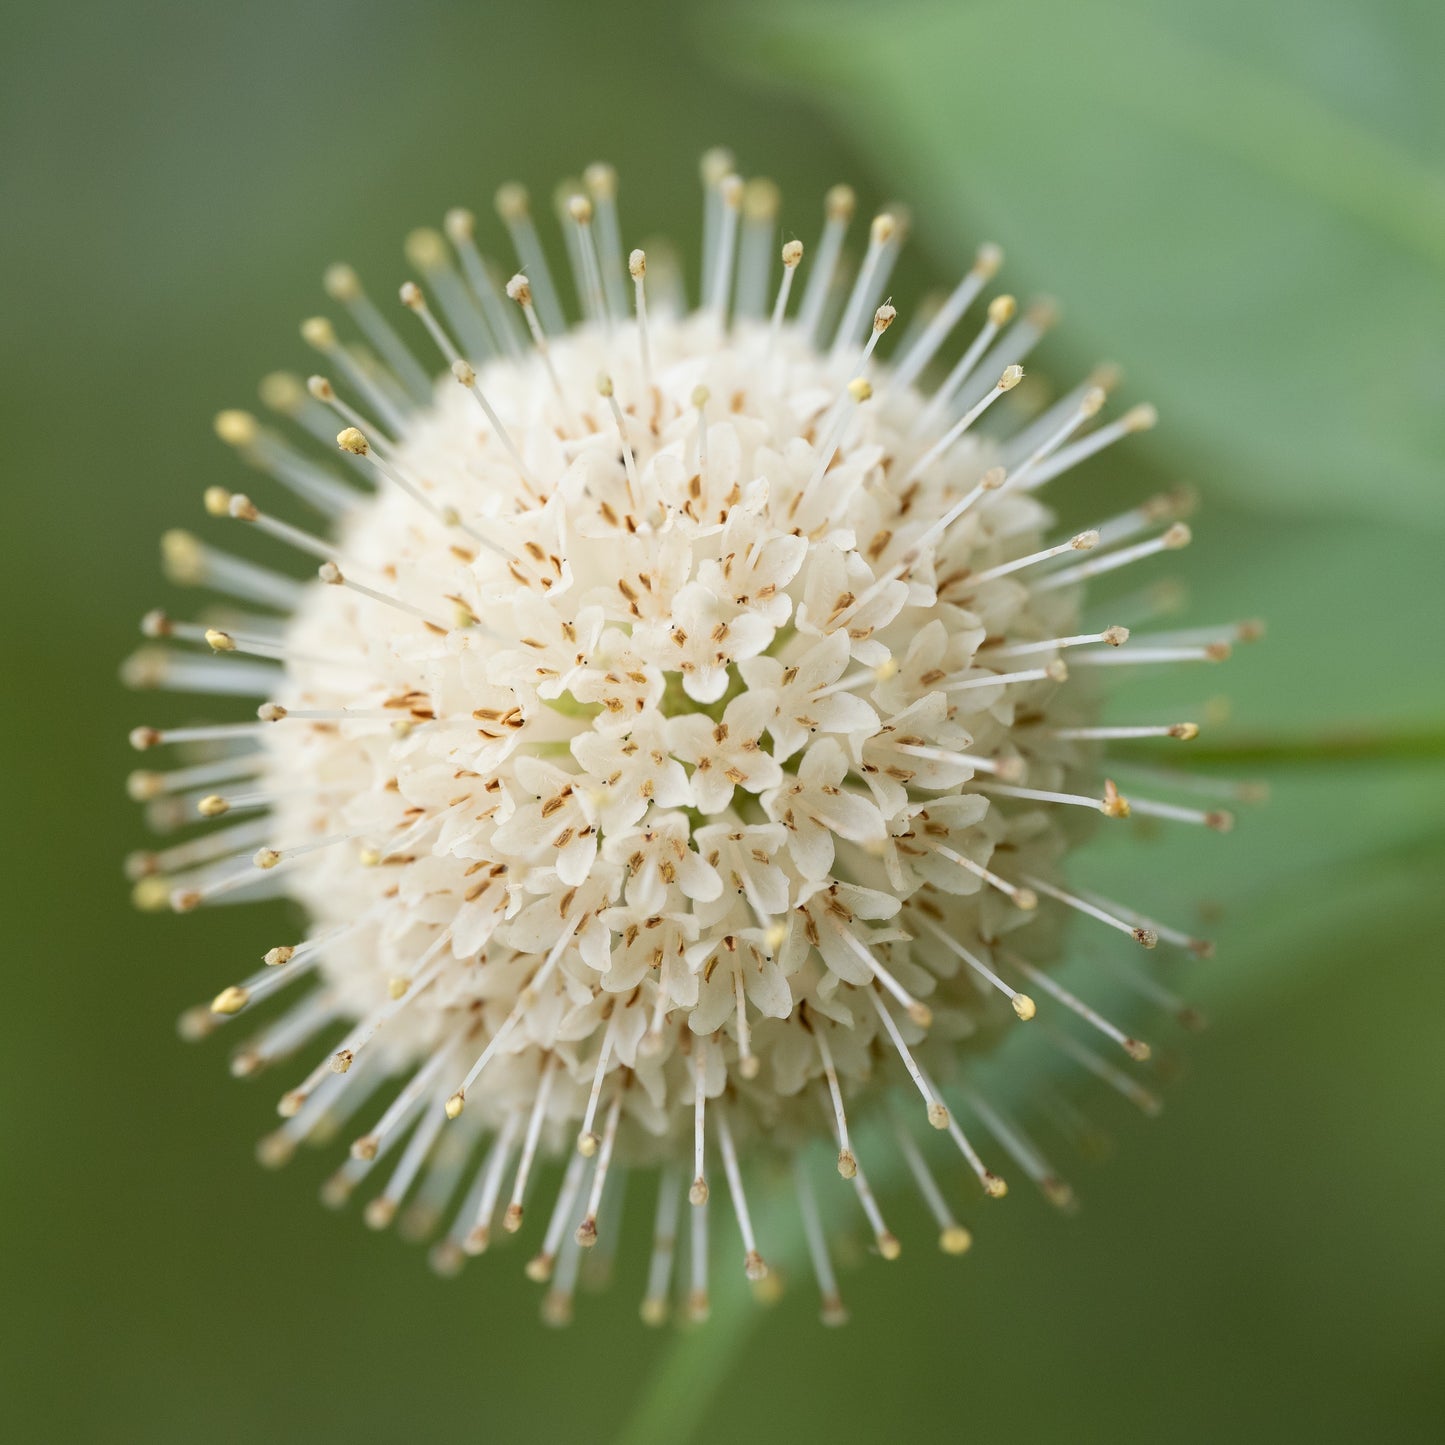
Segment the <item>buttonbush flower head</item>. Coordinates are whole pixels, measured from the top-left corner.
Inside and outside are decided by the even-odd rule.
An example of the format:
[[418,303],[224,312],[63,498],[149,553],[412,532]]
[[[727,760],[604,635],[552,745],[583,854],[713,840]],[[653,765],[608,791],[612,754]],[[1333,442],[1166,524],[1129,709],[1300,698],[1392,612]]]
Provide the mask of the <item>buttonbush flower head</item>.
[[[1101,683],[1120,666],[1218,658],[1229,630],[1131,638],[1123,617],[1085,620],[1086,583],[1189,542],[1173,496],[1061,535],[1045,500],[1045,486],[1155,417],[1145,405],[1106,420],[1106,374],[1061,393],[1011,396],[1051,315],[994,289],[1001,253],[984,245],[955,289],[896,346],[889,282],[908,227],[899,211],[875,216],[850,264],[854,193],[830,190],[818,242],[780,241],[778,191],[706,157],[702,282],[691,306],[667,250],[624,250],[614,171],[595,165],[557,201],[572,283],[565,302],[522,188],[503,186],[495,205],[520,269],[498,270],[467,210],[407,239],[414,272],[393,315],[342,265],[324,277],[338,315],[301,326],[325,374],[268,376],[261,395],[278,420],[223,411],[218,436],[264,476],[255,493],[212,486],[204,505],[239,552],[175,531],[163,540],[169,575],[226,599],[195,621],[152,613],[129,680],[215,700],[202,720],[135,730],[132,742],[175,761],[130,783],[161,830],[210,819],[212,827],[131,860],[139,903],[178,911],[278,895],[301,905],[305,932],[181,1021],[188,1035],[241,1032],[234,1073],[285,1072],[280,1125],[260,1146],[268,1164],[347,1125],[354,1142],[323,1196],[337,1206],[364,1188],[368,1224],[428,1236],[443,1271],[519,1232],[550,1321],[568,1318],[579,1271],[654,1209],[643,1317],[660,1321],[675,1296],[701,1318],[716,1267],[767,1279],[769,1244],[753,1206],[787,1168],[828,1322],[843,1318],[817,1191],[836,1168],[884,1259],[901,1252],[863,1167],[901,1156],[951,1253],[971,1243],[960,1215],[1020,1173],[1065,1206],[1071,1192],[975,1068],[1011,1027],[1046,1032],[1055,1055],[1153,1108],[1134,1072],[1150,1049],[1054,980],[1065,917],[1128,950],[1208,945],[1067,882],[1067,856],[1091,829],[1144,815],[1225,830],[1228,815],[1126,794],[1102,754],[1116,740],[1193,738],[1193,722],[1101,724]],[[1178,1003],[1146,975],[1135,987],[1172,1008]]]

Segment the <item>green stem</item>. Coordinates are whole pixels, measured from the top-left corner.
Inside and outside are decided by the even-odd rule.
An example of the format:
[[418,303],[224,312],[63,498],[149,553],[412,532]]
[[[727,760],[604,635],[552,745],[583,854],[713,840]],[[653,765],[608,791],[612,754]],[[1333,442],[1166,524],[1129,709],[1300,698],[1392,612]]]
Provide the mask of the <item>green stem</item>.
[[639,1402],[617,1437],[618,1445],[670,1445],[693,1439],[758,1320],[759,1310],[735,1285],[725,1292],[714,1288],[711,1319],[704,1327],[684,1326],[660,1361]]
[[1188,745],[1187,755],[1178,761],[1208,766],[1258,763],[1308,765],[1331,762],[1402,762],[1445,759],[1445,728],[1383,729],[1360,725],[1316,734],[1245,737],[1216,744]]

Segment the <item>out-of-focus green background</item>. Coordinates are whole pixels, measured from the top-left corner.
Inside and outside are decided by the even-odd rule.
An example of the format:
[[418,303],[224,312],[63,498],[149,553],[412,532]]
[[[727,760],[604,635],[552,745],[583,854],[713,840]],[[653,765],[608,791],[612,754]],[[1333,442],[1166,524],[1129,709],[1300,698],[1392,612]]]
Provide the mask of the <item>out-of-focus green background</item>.
[[[1246,0],[822,5],[324,3],[78,3],[4,6],[0,72],[0,419],[6,889],[0,1059],[0,1417],[13,1441],[947,1440],[1396,1441],[1438,1439],[1445,1412],[1445,1076],[1442,1030],[1445,444],[1445,23],[1428,0]],[[985,235],[1009,251],[1009,285],[1062,298],[1067,322],[1041,359],[1066,380],[1103,355],[1126,366],[1125,397],[1159,402],[1161,430],[1069,484],[1065,514],[1088,522],[1102,503],[1183,477],[1207,499],[1183,567],[1197,617],[1268,616],[1269,638],[1175,698],[1228,688],[1234,712],[1201,746],[1280,742],[1234,771],[1273,779],[1273,801],[1231,834],[1106,842],[1088,874],[1179,918],[1221,904],[1219,958],[1178,976],[1213,1018],[1155,1124],[1100,1106],[1119,1147],[1106,1167],[1076,1167],[1085,1212],[1065,1222],[1022,1193],[971,1215],[978,1243],[962,1262],[934,1258],[918,1211],[896,1207],[915,1244],[844,1277],[854,1323],[822,1332],[806,1282],[760,1318],[725,1313],[710,1333],[646,1334],[636,1322],[636,1277],[583,1303],[570,1333],[544,1330],[514,1252],[439,1282],[415,1251],[316,1207],[319,1158],[267,1175],[250,1157],[276,1090],[231,1082],[220,1047],[187,1049],[172,1023],[286,931],[278,915],[134,916],[118,864],[142,826],[123,793],[128,725],[165,718],[164,700],[125,695],[114,676],[143,610],[168,597],[153,557],[159,531],[199,520],[201,487],[244,476],[210,435],[216,408],[250,404],[261,372],[308,365],[295,322],[318,308],[323,264],[349,258],[383,297],[403,278],[401,235],[518,174],[538,191],[600,156],[621,166],[627,241],[664,229],[695,246],[698,151],[721,140],[785,187],[784,227],[811,241],[824,188],[852,178],[868,205],[903,197],[917,235],[895,283],[901,308],[958,272]]]

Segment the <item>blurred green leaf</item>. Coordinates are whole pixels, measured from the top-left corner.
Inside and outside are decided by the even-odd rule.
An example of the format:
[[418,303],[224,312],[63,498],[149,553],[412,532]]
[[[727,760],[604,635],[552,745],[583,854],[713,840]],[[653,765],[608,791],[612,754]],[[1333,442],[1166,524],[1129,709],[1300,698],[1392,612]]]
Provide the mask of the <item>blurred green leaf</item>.
[[787,0],[753,12],[746,48],[733,42],[738,63],[805,82],[913,202],[925,240],[957,267],[982,234],[1000,240],[1016,264],[1008,274],[1051,286],[1072,306],[1067,335],[1125,363],[1160,406],[1172,437],[1216,485],[1268,507],[1300,506],[1445,523],[1445,488],[1439,486],[1440,406],[1445,397],[1445,180],[1438,167],[1439,118],[1421,120],[1418,87],[1407,82],[1422,53],[1442,53],[1445,10],[1353,4],[1273,23],[1231,3],[1205,8],[1179,0],[1093,5],[1041,0],[1004,5],[920,0],[867,9]]

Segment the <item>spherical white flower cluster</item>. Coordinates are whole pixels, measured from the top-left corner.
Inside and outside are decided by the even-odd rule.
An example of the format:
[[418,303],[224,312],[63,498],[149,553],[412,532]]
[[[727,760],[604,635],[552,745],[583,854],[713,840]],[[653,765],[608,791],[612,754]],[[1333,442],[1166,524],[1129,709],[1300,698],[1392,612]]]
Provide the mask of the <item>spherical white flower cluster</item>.
[[[644,1314],[660,1318],[670,1291],[680,1193],[691,1198],[691,1308],[705,1312],[709,1186],[725,1179],[750,1279],[766,1276],[744,1179],[760,1157],[801,1158],[812,1140],[827,1139],[886,1256],[898,1253],[854,1153],[849,1121],[901,1085],[993,1196],[1005,1192],[944,1099],[1003,1021],[1032,1018],[1031,981],[1142,1060],[1149,1052],[1040,972],[1054,939],[1035,922],[1057,907],[1090,914],[1141,944],[1197,944],[1126,909],[1064,890],[1057,864],[1089,813],[1122,819],[1131,806],[1099,770],[1099,745],[1114,737],[1193,736],[1193,724],[1106,728],[1068,668],[1128,659],[1127,629],[1080,622],[1082,580],[1189,540],[1166,501],[1057,541],[1040,486],[1125,433],[1152,424],[1147,407],[1099,427],[1104,388],[1092,384],[995,426],[1045,319],[998,295],[959,361],[928,395],[917,384],[1000,264],[988,246],[940,310],[884,365],[874,352],[896,315],[882,296],[904,226],[880,215],[850,287],[839,268],[852,194],[832,191],[817,262],[794,317],[788,313],[803,246],[783,246],[780,290],[768,306],[777,194],[709,157],[702,306],[688,313],[658,257],[622,256],[613,173],[596,167],[562,209],[583,320],[568,330],[521,190],[498,196],[527,273],[497,289],[463,211],[408,243],[426,285],[401,292],[451,369],[435,383],[344,266],[327,275],[368,345],[344,344],[321,318],[302,328],[335,378],[268,378],[262,395],[288,418],[340,448],[330,466],[244,412],[223,413],[220,435],[329,521],[320,533],[268,513],[245,495],[213,487],[206,505],[320,565],[307,583],[171,533],[166,550],[173,577],[210,585],[261,611],[188,625],[154,613],[152,634],[208,644],[214,656],[145,652],[130,665],[134,681],[263,698],[256,721],[136,732],[136,744],[209,744],[201,762],[132,780],[162,823],[191,800],[222,829],[138,861],[139,897],[177,907],[277,892],[304,905],[311,930],[187,1022],[206,1033],[303,978],[309,990],[236,1053],[236,1072],[253,1073],[329,1029],[335,1045],[280,1104],[286,1121],[264,1146],[273,1161],[396,1077],[401,1083],[328,1189],[339,1202],[393,1151],[398,1161],[366,1217],[382,1226],[415,1188],[410,1223],[420,1230],[460,1190],[455,1222],[434,1257],[445,1267],[521,1225],[530,1190],[552,1159],[567,1158],[530,1273],[553,1282],[548,1317],[566,1316],[582,1252],[606,1233],[627,1168],[661,1166],[656,1243]],[[1063,1197],[1033,1144],[974,1093],[970,1110],[1024,1170]],[[952,1251],[969,1240],[902,1122],[899,1142]],[[829,1318],[842,1312],[806,1170],[799,1199]],[[1158,644],[1164,654],[1221,650],[1214,635]],[[1155,802],[1151,812],[1223,826],[1224,816]]]

